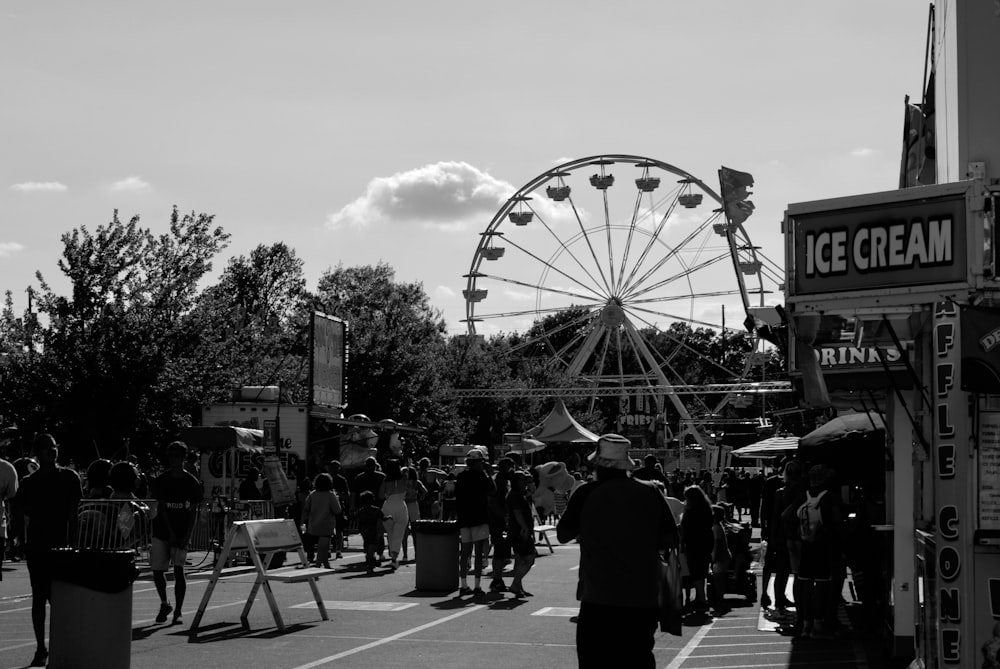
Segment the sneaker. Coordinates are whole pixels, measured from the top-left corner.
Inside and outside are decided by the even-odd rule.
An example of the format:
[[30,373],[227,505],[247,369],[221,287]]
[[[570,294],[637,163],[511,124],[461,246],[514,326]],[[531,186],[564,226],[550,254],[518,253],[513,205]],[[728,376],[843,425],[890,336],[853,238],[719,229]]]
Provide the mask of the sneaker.
[[765,608],[769,608],[772,603],[770,596],[765,593],[761,596],[760,601],[761,606]]
[[462,586],[459,590],[459,596],[465,596],[473,594],[473,590],[469,587],[467,586]]
[[175,624],[180,624],[183,622],[182,617],[182,612],[178,611],[174,613],[172,620],[172,624],[177,625]]
[[492,592],[506,592],[508,589],[501,579],[497,579],[492,581],[488,589]]
[[34,667],[44,667],[47,665],[48,653],[47,649],[38,649],[35,654],[29,666]]
[[343,556],[341,552],[337,552],[335,558],[338,559],[342,559],[343,557]]
[[485,595],[485,593],[481,587],[478,586],[473,589],[472,593],[474,596],[478,596]]
[[155,619],[155,622],[160,623],[164,623],[167,621],[168,617],[172,610],[172,606],[165,602],[161,603],[159,611]]

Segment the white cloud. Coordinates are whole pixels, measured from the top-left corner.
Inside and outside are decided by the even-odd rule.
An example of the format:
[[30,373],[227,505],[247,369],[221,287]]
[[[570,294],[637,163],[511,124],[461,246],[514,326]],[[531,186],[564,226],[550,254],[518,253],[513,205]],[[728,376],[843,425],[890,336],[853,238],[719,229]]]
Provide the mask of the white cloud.
[[853,157],[866,158],[874,156],[879,153],[877,150],[865,147],[860,147],[851,151],[850,155]]
[[435,290],[435,295],[439,297],[446,298],[454,298],[458,296],[458,294],[455,290],[448,286],[444,285],[438,285]]
[[6,257],[22,251],[26,248],[25,246],[16,242],[0,242],[0,257]]
[[497,179],[465,162],[448,161],[431,164],[387,177],[374,178],[368,185],[365,194],[327,218],[327,225],[332,228],[346,225],[365,226],[375,223],[418,223],[451,230],[464,228],[468,223],[477,222],[484,227],[499,207],[515,189],[511,184]]
[[150,189],[151,185],[138,176],[129,176],[113,183],[109,189],[113,192],[133,192],[143,190]]
[[67,186],[59,182],[24,182],[22,183],[14,184],[9,187],[13,190],[24,192],[63,192],[69,189]]

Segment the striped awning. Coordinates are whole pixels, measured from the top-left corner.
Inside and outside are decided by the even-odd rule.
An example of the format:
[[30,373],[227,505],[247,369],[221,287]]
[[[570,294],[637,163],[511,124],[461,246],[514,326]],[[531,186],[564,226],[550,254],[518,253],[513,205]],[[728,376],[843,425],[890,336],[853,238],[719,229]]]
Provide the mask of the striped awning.
[[787,435],[783,436],[774,436],[738,449],[733,450],[731,454],[740,457],[775,457],[784,453],[797,450],[799,445],[800,437],[792,435]]

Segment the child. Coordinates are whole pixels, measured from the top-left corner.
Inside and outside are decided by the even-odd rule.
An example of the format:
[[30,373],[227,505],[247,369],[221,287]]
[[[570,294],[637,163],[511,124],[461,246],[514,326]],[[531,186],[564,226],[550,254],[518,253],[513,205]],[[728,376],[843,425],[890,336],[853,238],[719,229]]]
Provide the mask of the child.
[[362,537],[364,548],[368,573],[373,573],[376,563],[376,555],[378,551],[378,543],[383,527],[382,522],[386,518],[380,507],[376,505],[374,494],[370,491],[362,491],[358,497],[357,519],[359,531]]
[[306,532],[311,535],[317,537],[317,553],[315,566],[320,566],[329,569],[331,537],[336,532],[336,516],[341,513],[341,508],[338,498],[332,490],[333,484],[332,477],[327,473],[320,473],[314,480],[314,490],[308,495],[303,506],[302,517],[302,523]]
[[714,540],[711,561],[714,607],[717,611],[725,609],[724,602],[726,592],[727,574],[732,558],[723,524],[727,510],[721,505],[717,504],[712,506],[713,519],[712,530]]

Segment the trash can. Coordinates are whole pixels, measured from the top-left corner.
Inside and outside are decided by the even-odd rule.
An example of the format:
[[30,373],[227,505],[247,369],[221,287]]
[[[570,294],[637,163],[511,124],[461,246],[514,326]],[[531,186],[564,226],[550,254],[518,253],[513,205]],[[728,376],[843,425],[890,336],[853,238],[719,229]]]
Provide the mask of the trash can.
[[419,520],[412,522],[416,555],[416,579],[415,586],[417,590],[449,592],[457,589],[459,581],[459,529],[456,521]]
[[127,669],[130,665],[130,649],[132,634],[132,603],[133,583],[137,575],[134,550],[94,550],[56,549],[51,552],[53,578],[51,600],[50,635],[48,668],[74,668]]

